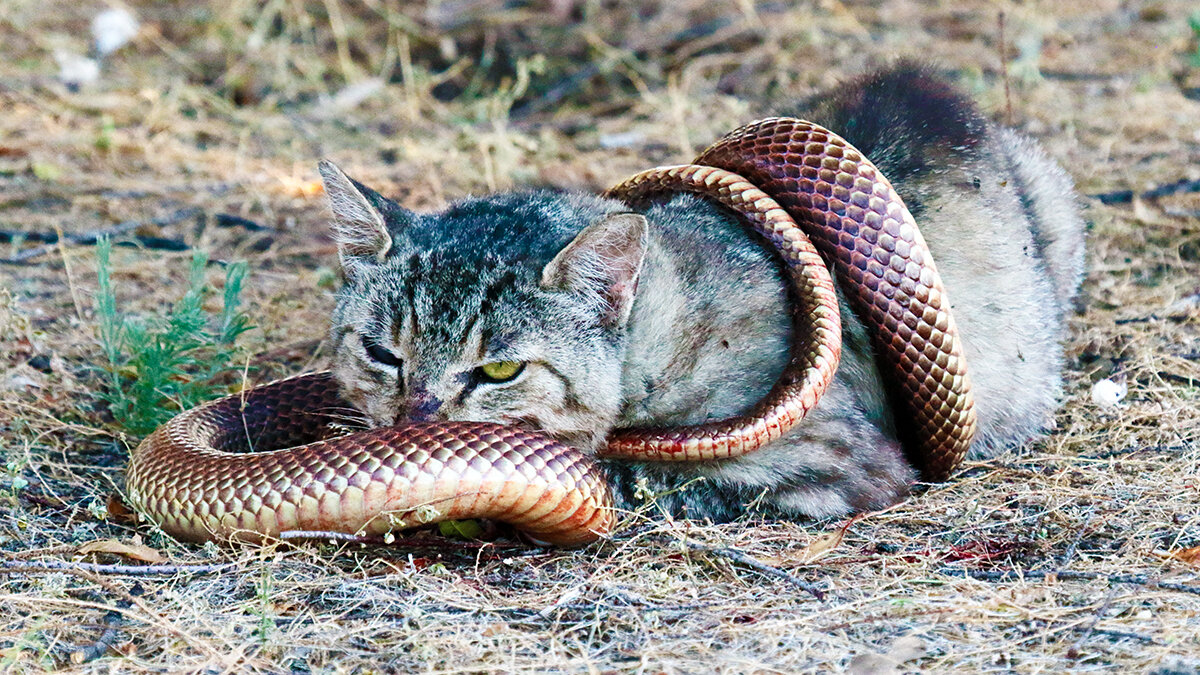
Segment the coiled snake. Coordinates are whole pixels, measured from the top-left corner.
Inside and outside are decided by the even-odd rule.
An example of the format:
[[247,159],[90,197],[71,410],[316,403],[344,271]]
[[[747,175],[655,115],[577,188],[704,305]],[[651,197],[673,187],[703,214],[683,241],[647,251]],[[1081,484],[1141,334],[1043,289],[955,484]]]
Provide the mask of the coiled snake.
[[[607,194],[634,204],[666,192],[689,191],[706,196],[739,213],[778,250],[788,266],[797,301],[792,359],[775,387],[753,410],[739,417],[701,426],[615,432],[601,455],[628,459],[688,461],[730,458],[749,453],[783,435],[813,408],[833,377],[840,354],[841,326],[833,283],[818,250],[837,275],[853,308],[871,332],[882,370],[893,385],[897,419],[914,459],[929,480],[944,480],[967,451],[975,431],[974,409],[962,349],[936,267],[914,220],[890,184],[864,156],[836,134],[804,120],[773,117],[742,127],[711,146],[690,165],[650,169],[609,190]],[[373,535],[446,519],[488,518],[510,523],[537,541],[565,545],[585,543],[609,531],[615,519],[605,475],[589,456],[538,433],[487,423],[413,423],[337,436],[331,413],[346,406],[328,372],[284,379],[183,412],[144,440],[130,458],[126,486],[131,505],[177,538],[192,540],[275,537],[293,530]]]

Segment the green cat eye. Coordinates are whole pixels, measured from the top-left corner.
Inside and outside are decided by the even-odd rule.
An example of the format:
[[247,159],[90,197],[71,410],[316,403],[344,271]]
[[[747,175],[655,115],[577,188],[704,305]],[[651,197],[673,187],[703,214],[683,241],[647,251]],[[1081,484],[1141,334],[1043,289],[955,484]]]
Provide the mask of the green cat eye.
[[513,379],[523,371],[525,365],[524,362],[510,361],[498,361],[484,364],[477,369],[485,380],[496,383],[509,381]]

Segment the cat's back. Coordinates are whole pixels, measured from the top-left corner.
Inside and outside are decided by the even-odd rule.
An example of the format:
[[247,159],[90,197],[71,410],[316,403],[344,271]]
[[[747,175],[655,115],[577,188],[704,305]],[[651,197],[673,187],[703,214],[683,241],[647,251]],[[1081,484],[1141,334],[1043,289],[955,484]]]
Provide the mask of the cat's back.
[[975,452],[1026,440],[1045,428],[1060,396],[1064,320],[1083,273],[1083,226],[1070,177],[1032,141],[987,121],[966,97],[924,67],[906,63],[856,79],[813,105],[809,118],[844,136],[876,164],[909,206],[941,273],[964,344],[980,422]]

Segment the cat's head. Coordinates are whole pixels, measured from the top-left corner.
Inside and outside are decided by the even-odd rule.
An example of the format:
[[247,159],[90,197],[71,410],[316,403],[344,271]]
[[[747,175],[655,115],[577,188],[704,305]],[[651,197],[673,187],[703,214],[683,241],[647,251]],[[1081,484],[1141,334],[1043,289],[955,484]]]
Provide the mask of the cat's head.
[[333,316],[331,338],[335,350],[334,371],[344,396],[379,426],[404,421],[470,420],[516,424],[544,431],[585,448],[596,448],[613,425],[619,410],[625,330],[646,248],[647,226],[643,216],[624,212],[621,204],[593,196],[546,191],[511,193],[465,200],[435,214],[412,213],[348,177],[329,161],[319,167],[334,218],[333,225],[345,279]]

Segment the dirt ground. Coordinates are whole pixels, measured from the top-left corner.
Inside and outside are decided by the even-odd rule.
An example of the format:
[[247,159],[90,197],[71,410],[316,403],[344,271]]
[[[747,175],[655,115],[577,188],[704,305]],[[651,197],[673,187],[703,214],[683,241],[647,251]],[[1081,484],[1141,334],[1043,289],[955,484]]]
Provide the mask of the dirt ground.
[[[131,42],[101,60],[95,81],[65,83],[59,62],[88,53],[92,19],[107,3],[6,0],[0,9],[0,338],[0,671],[173,672],[1013,672],[1078,671],[1200,673],[1200,7],[1193,2],[955,0],[846,2],[518,0],[131,2],[140,27]],[[574,551],[536,549],[507,538],[475,544],[420,535],[390,548],[310,546],[231,550],[182,544],[114,517],[105,503],[122,488],[127,450],[136,443],[99,403],[104,355],[97,333],[95,246],[40,244],[36,235],[85,235],[119,224],[112,274],[122,312],[160,316],[184,293],[191,248],[210,253],[209,278],[219,285],[225,261],[247,260],[246,309],[255,327],[238,341],[257,381],[327,365],[325,330],[336,266],[315,166],[322,156],[412,208],[429,209],[458,197],[534,183],[599,191],[638,169],[687,160],[718,135],[765,112],[897,57],[923,57],[950,75],[993,116],[1036,138],[1076,179],[1090,222],[1088,275],[1068,342],[1068,394],[1053,434],[1031,447],[963,467],[956,477],[883,512],[828,522],[743,522],[717,527],[669,519],[651,510],[628,515],[612,539]],[[1108,377],[1127,383],[1128,397],[1111,407],[1093,401],[1093,384]],[[113,542],[144,546],[131,556],[113,552]]]

